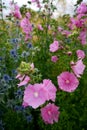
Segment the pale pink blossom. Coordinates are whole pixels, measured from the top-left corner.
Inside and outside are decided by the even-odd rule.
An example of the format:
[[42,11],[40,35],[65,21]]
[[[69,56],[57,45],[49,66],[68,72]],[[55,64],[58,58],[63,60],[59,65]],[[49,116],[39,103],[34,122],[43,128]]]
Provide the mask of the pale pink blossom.
[[23,101],[22,106],[25,108],[29,106],[26,102]]
[[67,38],[71,33],[71,32],[67,30],[63,30],[62,33],[63,36],[64,34]]
[[32,63],[30,65],[32,71],[34,68],[34,63]]
[[25,78],[21,81],[20,82],[18,85],[18,87],[28,84],[29,80],[30,82],[30,77],[29,76],[25,76]]
[[69,92],[73,92],[78,86],[79,85],[79,81],[74,74],[67,71],[66,71],[64,72],[63,72],[57,77],[58,81],[59,88],[64,91]]
[[27,12],[26,15],[26,16],[29,20],[31,16],[29,12]]
[[59,26],[58,29],[59,32],[62,32],[63,30],[63,28]]
[[37,108],[43,104],[44,104],[47,98],[47,91],[43,88],[43,84],[36,84],[32,85],[30,84],[25,88],[23,100],[25,102],[30,106],[32,106],[32,108],[36,109]]
[[57,90],[55,86],[54,85],[51,80],[48,79],[44,79],[43,82],[43,87],[47,92],[47,100],[50,100],[55,101],[56,96],[56,92]]
[[83,59],[79,60],[73,65],[71,67],[76,76],[80,78],[83,73],[86,66],[84,65],[82,60]]
[[51,45],[50,43],[50,52],[56,52],[59,48],[59,42],[55,40]]
[[38,30],[44,31],[43,30],[43,28],[41,24],[38,24]]
[[58,57],[56,56],[52,56],[51,59],[52,62],[56,63],[58,61]]
[[78,37],[80,40],[82,45],[83,45],[87,44],[87,38],[86,40],[87,35],[86,37],[87,30],[85,29],[83,29],[80,33],[79,37]]
[[59,106],[58,108],[55,104],[51,103],[53,104],[50,103],[45,106],[46,107],[41,108],[41,116],[43,120],[45,123],[46,124],[53,124],[54,122],[58,122],[59,117],[60,113],[59,110]]
[[27,19],[29,18],[23,18],[20,23],[20,25],[23,30],[26,34],[30,34],[32,30],[32,26],[29,20]]
[[15,77],[21,81],[24,79],[25,75],[24,75],[19,74]]
[[85,58],[85,54],[83,50],[77,50],[76,52],[78,59],[84,59]]

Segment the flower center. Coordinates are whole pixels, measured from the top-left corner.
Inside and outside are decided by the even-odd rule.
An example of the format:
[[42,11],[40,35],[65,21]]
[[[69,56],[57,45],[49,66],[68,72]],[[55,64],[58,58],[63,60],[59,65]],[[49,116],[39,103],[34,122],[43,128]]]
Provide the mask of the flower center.
[[68,80],[66,80],[66,83],[69,84],[71,82]]
[[34,97],[38,98],[36,97],[38,97],[38,92],[34,92]]
[[51,113],[49,110],[48,112],[49,116]]

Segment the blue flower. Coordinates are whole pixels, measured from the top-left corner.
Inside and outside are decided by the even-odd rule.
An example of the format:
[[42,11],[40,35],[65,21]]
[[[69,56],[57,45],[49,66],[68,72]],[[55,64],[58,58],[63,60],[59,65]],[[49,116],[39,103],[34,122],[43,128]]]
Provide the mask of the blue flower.
[[18,91],[13,94],[15,94],[17,98],[21,96],[23,96],[23,92],[20,88],[19,90],[16,90]]
[[12,71],[12,75],[13,74],[17,75],[17,70],[13,69]]
[[11,80],[10,76],[6,74],[4,74],[3,79],[7,82]]
[[0,57],[0,61],[4,60],[2,59],[4,58]]
[[2,121],[2,120],[0,120],[0,130],[4,130],[4,126],[3,128],[4,124]]
[[33,48],[32,43],[28,43],[27,46],[27,48],[32,48],[32,46]]
[[30,116],[26,116],[26,119],[28,123],[32,121],[33,118],[32,115],[28,115]]
[[14,38],[9,41],[12,43],[16,43],[16,39]]
[[14,110],[16,111],[20,110],[20,106],[16,105],[15,107],[14,105]]
[[14,49],[10,50],[11,57],[12,55],[14,58],[17,57],[17,54],[15,49]]

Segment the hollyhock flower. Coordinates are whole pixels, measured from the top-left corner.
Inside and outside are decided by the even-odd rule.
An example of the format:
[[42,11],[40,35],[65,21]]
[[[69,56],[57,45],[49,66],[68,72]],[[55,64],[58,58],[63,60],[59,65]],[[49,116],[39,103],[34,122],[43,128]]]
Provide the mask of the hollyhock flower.
[[58,107],[54,104],[49,103],[49,105],[48,103],[45,107],[41,108],[41,116],[43,120],[46,124],[53,124],[54,122],[58,122],[60,112],[59,111],[59,107]]
[[67,38],[71,33],[72,32],[65,30],[63,30],[62,33],[63,36],[64,34]]
[[25,108],[29,106],[26,102],[23,101],[22,106]]
[[19,74],[15,77],[21,81],[24,79],[25,75],[24,75]]
[[38,30],[44,31],[43,30],[43,29],[42,25],[38,24]]
[[50,100],[55,101],[56,96],[56,92],[57,90],[55,86],[54,85],[51,80],[48,79],[44,79],[43,82],[43,87],[47,92],[47,100]]
[[71,30],[72,30],[76,27],[81,28],[79,27],[83,27],[84,23],[84,21],[85,20],[81,19],[70,18],[70,22],[69,25],[68,25]]
[[78,13],[77,18],[80,19],[84,16],[86,15],[84,14],[79,14]]
[[87,13],[87,7],[85,3],[81,3],[79,7],[77,9],[77,14],[82,14]]
[[31,16],[29,12],[27,12],[26,15],[26,16],[29,20]]
[[25,85],[30,81],[30,77],[29,76],[25,76],[25,77],[18,85],[18,87]]
[[50,43],[50,52],[56,52],[59,48],[59,42],[55,40],[51,45]]
[[57,77],[58,81],[59,88],[64,91],[68,92],[72,92],[78,87],[79,83],[79,82],[75,75],[74,74],[67,71],[63,72]]
[[81,40],[81,44],[83,45],[87,44],[86,36],[87,38],[86,34],[87,30],[85,29],[83,29],[80,33],[79,37],[77,38]]
[[20,80],[20,84],[19,82],[18,87],[25,85],[30,81],[30,77],[28,76],[23,75],[19,74],[15,77]]
[[79,75],[82,75],[86,66],[83,64],[82,60],[83,59],[79,60],[73,65],[71,65],[71,67],[76,76],[80,78],[81,76]]
[[52,62],[57,62],[58,58],[57,56],[52,56],[51,59]]
[[48,30],[51,30],[51,27],[52,26],[48,25]]
[[23,102],[25,102],[29,105],[27,106],[32,106],[32,108],[36,109],[37,108],[41,105],[44,104],[47,98],[47,91],[43,88],[43,84],[35,84],[33,85],[29,84],[27,88],[26,86],[24,93]]
[[32,25],[28,19],[26,18],[25,18],[21,20],[20,25],[23,30],[27,36],[31,36],[30,35],[32,31]]
[[85,54],[83,50],[77,50],[76,53],[79,60],[80,58],[83,59],[85,58]]
[[22,17],[19,6],[16,4],[12,3],[11,6],[12,8],[13,6],[13,9],[11,13],[15,18],[19,19],[23,18]]
[[58,29],[59,32],[62,32],[63,30],[63,28],[59,26]]

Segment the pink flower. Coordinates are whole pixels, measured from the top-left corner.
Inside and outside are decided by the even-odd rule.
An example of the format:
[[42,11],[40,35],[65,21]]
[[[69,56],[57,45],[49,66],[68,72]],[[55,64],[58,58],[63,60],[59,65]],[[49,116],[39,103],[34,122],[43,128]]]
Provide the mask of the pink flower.
[[86,34],[87,30],[85,29],[83,29],[80,33],[79,37],[78,37],[81,41],[82,46],[83,45],[87,44],[86,38]]
[[57,62],[58,58],[57,56],[52,56],[51,59],[52,62]]
[[45,106],[46,107],[41,108],[41,114],[43,121],[47,124],[53,124],[54,122],[58,122],[60,112],[57,110],[59,110],[59,106],[58,108],[55,104],[52,104],[50,103]]
[[32,84],[28,85],[28,88],[27,86],[24,92],[24,94],[23,101],[28,104],[28,105],[33,107],[35,109],[39,107],[40,105],[44,104],[47,98],[47,93],[45,89],[43,88],[43,84],[37,84],[31,85]]
[[19,74],[15,77],[21,81],[24,79],[25,75],[24,75]]
[[56,92],[57,90],[55,86],[54,85],[51,80],[48,79],[44,79],[43,82],[43,87],[47,92],[47,100],[50,100],[55,101],[56,96]]
[[13,5],[14,7],[14,11],[12,13],[14,16],[15,17],[19,19],[23,18],[22,17],[21,13],[20,12],[20,7],[19,9],[18,5]]
[[26,15],[26,16],[29,20],[31,16],[29,12],[27,12]]
[[27,17],[23,19],[22,19],[20,23],[20,25],[23,30],[23,31],[26,35],[25,40],[31,39],[32,26],[32,25],[28,19]]
[[68,92],[72,92],[78,87],[79,83],[79,82],[75,75],[72,73],[65,71],[67,72],[63,72],[57,77],[58,81],[58,84],[60,89],[65,91]]
[[31,63],[30,68],[31,66],[31,70],[34,70],[34,63]]
[[28,84],[29,80],[30,82],[30,77],[29,76],[25,76],[25,77],[18,85],[18,87]]
[[50,43],[50,52],[56,52],[59,48],[59,42],[58,41],[54,41],[51,45]]
[[77,50],[76,53],[79,60],[80,58],[83,59],[85,58],[85,54],[83,50]]
[[59,32],[62,32],[63,30],[63,28],[59,26],[58,29]]
[[43,29],[42,25],[38,24],[38,30],[44,31],[43,30]]
[[62,33],[63,36],[64,34],[67,38],[71,33],[72,32],[65,30],[63,30]]
[[28,104],[27,103],[23,101],[22,105],[24,108],[28,106]]
[[82,14],[87,13],[87,7],[85,3],[81,3],[79,7],[77,8],[77,12],[78,14]]
[[79,60],[73,65],[71,67],[76,76],[80,78],[81,76],[79,75],[82,75],[86,66],[83,64],[82,60],[83,59]]

